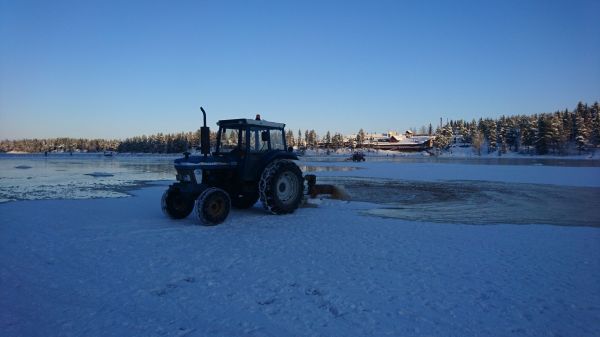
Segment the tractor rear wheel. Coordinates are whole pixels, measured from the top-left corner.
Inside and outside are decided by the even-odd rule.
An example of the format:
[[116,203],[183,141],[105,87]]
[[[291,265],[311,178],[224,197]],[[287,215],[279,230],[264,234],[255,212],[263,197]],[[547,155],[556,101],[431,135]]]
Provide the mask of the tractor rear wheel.
[[293,162],[288,160],[276,160],[267,166],[262,173],[259,185],[260,198],[265,209],[275,214],[281,214],[292,213],[298,208],[303,197],[304,187],[304,183],[301,171],[297,165]]
[[204,190],[196,200],[195,204],[196,208],[196,214],[199,220],[206,226],[213,226],[222,223],[227,217],[230,211],[231,205],[231,201],[229,195],[223,189],[212,187]]
[[231,194],[231,203],[234,208],[241,209],[246,209],[251,207],[258,201],[259,195],[257,191],[253,191],[255,192],[241,193]]
[[161,206],[163,213],[173,219],[182,219],[188,216],[192,211],[194,207],[194,200],[188,196],[182,193],[179,189],[175,188],[168,188],[163,194],[161,201]]

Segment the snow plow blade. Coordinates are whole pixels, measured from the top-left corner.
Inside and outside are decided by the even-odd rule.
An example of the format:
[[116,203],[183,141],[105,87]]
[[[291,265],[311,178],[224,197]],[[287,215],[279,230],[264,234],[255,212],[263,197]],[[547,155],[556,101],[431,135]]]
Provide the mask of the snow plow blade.
[[308,194],[310,198],[317,198],[318,195],[325,194],[330,195],[330,199],[335,199],[347,201],[351,201],[351,198],[347,191],[341,186],[332,185],[328,184],[316,184],[316,176],[312,174],[309,174],[304,177],[307,182],[308,188]]

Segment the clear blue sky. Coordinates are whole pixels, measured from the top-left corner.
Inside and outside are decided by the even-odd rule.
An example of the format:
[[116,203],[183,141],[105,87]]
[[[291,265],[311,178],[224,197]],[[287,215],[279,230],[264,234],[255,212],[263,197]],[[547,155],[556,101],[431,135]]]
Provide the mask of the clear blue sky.
[[575,106],[578,101],[592,103],[600,99],[600,1],[457,1],[78,1],[53,1],[0,0],[0,139],[60,136],[118,138],[143,134],[197,130],[201,123],[200,104],[206,108],[211,128],[218,119],[261,116],[265,119],[282,122],[294,129],[314,128],[321,134],[328,130],[346,132],[399,130],[439,122],[439,118],[466,119],[524,113],[550,112]]

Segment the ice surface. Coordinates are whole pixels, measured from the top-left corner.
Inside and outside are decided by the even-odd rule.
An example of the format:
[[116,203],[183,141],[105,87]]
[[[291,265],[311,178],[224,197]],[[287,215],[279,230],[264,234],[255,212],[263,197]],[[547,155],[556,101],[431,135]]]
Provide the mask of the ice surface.
[[[139,186],[148,181],[172,180],[175,175],[173,167],[173,159],[178,156],[132,156],[122,155],[111,157],[106,157],[101,154],[81,154],[67,155],[52,154],[47,157],[42,154],[36,155],[0,155],[0,203],[12,200],[29,200],[62,198],[75,199],[110,197],[127,197],[129,189]],[[25,167],[29,169],[18,169]]]
[[600,316],[600,229],[588,227],[534,226],[469,226],[407,221],[359,215],[374,204],[320,200],[318,208],[303,208],[288,216],[267,215],[258,205],[246,211],[234,210],[225,223],[215,227],[198,226],[192,218],[176,221],[165,218],[158,207],[165,185],[133,191],[134,198],[118,199],[22,201],[0,205],[0,331],[3,336],[386,336],[598,336]]

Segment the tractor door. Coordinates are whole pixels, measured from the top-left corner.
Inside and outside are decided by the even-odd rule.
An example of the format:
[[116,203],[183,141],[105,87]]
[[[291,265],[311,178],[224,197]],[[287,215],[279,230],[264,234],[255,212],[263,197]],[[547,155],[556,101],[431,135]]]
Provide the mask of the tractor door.
[[[247,133],[245,129],[237,126],[225,127],[221,127],[218,134],[217,145],[217,150],[215,153],[215,157],[219,157],[228,162],[236,162],[238,171],[243,166],[247,152]],[[229,176],[234,177],[233,172],[230,172]],[[230,178],[228,183],[234,183]]]
[[248,134],[248,154],[244,163],[243,178],[246,181],[259,181],[263,169],[274,156],[278,153],[285,151],[285,141],[283,131],[282,129],[250,128]]
[[250,128],[247,135],[248,151],[243,168],[242,176],[244,181],[259,181],[263,165],[263,159],[270,150],[271,148],[270,144],[269,131],[267,130],[256,128]]

